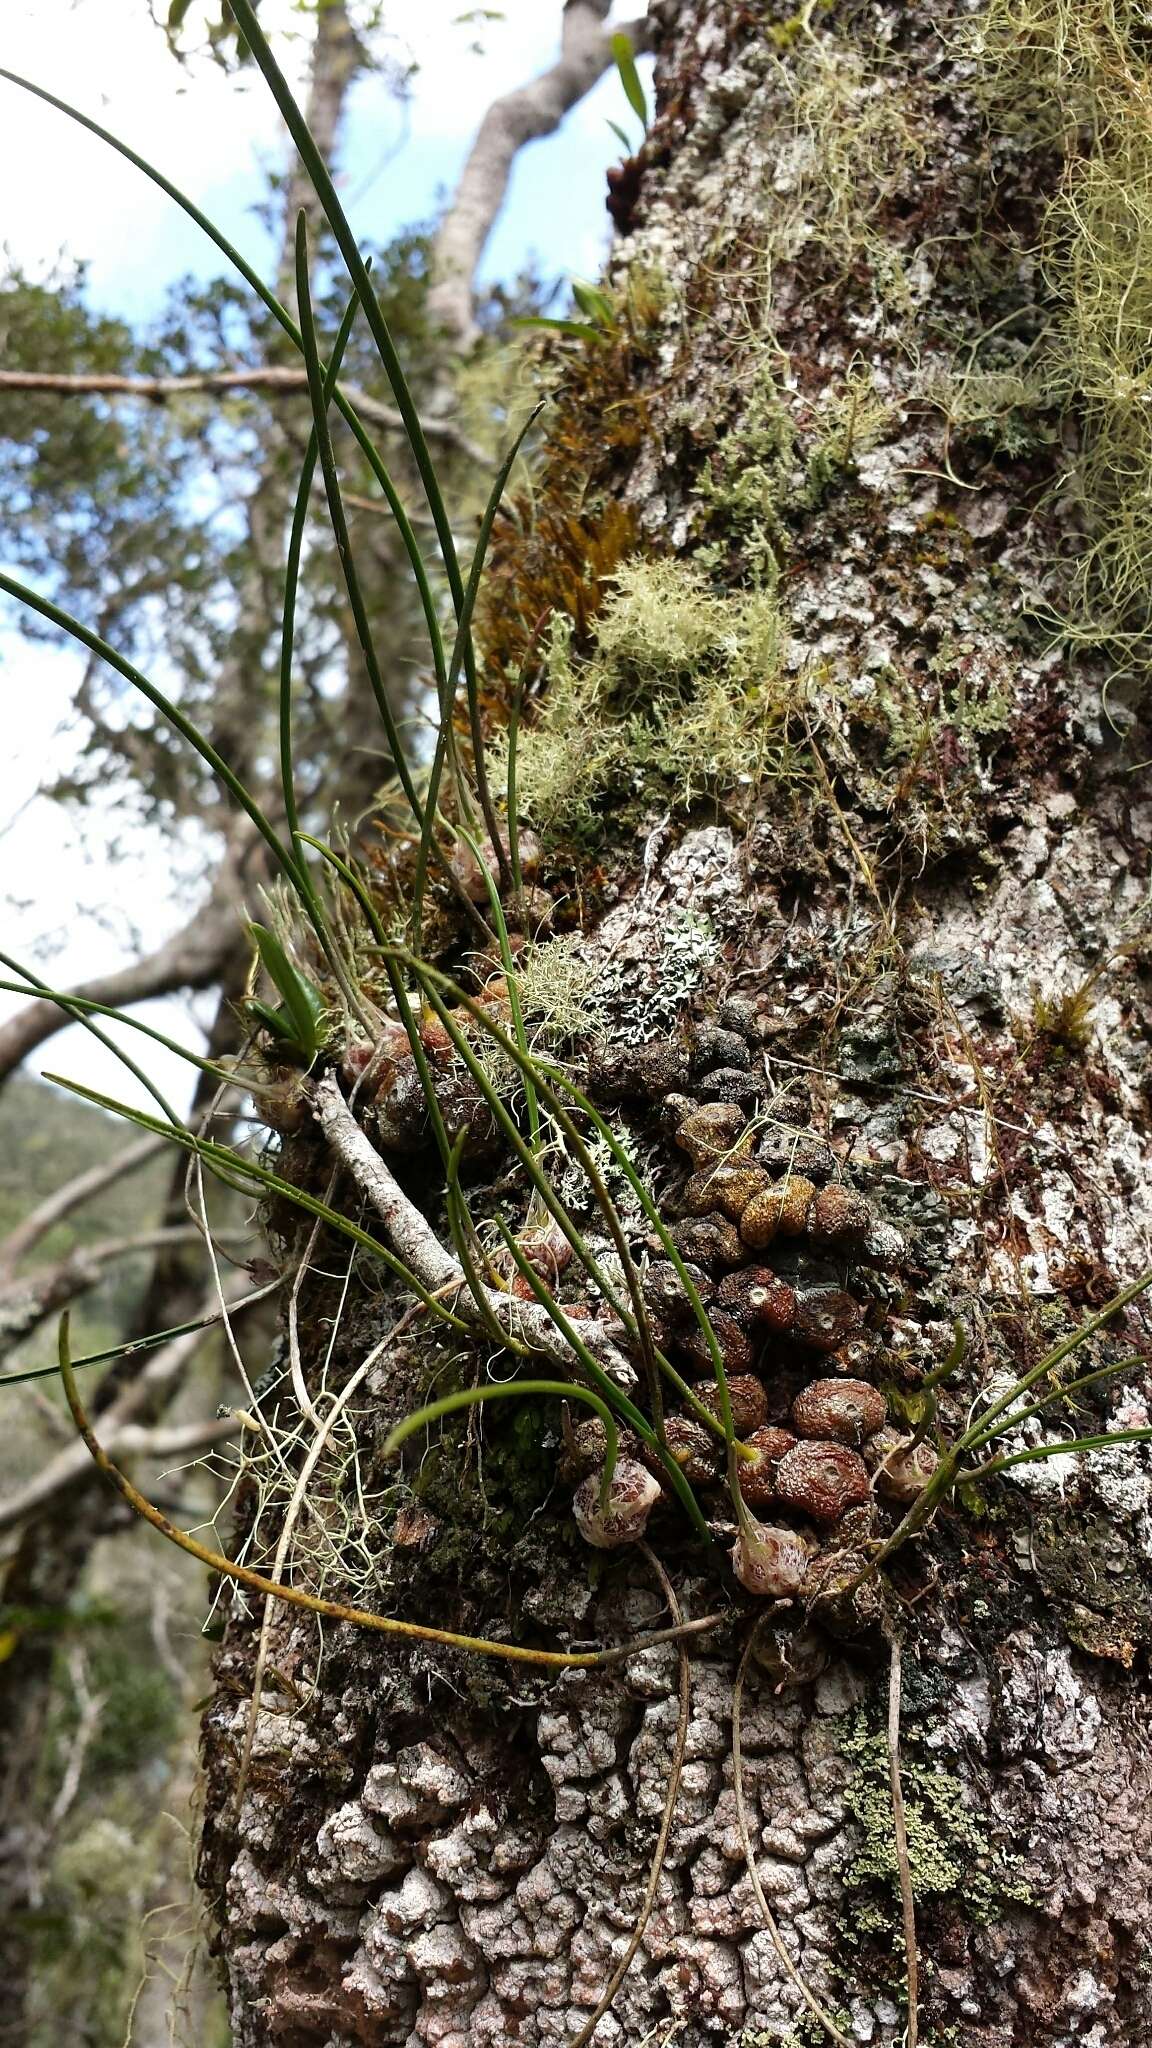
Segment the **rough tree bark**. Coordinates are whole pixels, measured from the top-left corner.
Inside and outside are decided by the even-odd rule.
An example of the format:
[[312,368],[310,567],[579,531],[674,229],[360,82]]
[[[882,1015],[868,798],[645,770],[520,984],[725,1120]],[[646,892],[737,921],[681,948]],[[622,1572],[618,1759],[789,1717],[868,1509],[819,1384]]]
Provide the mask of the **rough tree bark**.
[[[617,183],[619,328],[571,359],[531,523],[504,533],[489,651],[498,674],[510,617],[566,602],[553,532],[579,530],[602,571],[609,536],[690,572],[649,626],[654,642],[686,628],[670,605],[708,577],[740,635],[750,588],[778,607],[780,646],[760,642],[762,702],[778,709],[768,774],[720,802],[616,805],[585,875],[586,957],[604,970],[597,1026],[623,1094],[628,1052],[660,1016],[699,1049],[689,1095],[760,1103],[765,1156],[854,1184],[904,1240],[894,1268],[796,1243],[779,1265],[800,1291],[831,1281],[857,1298],[880,1342],[862,1369],[906,1401],[966,1325],[969,1350],[940,1397],[952,1430],[994,1375],[1017,1372],[1149,1263],[1144,1081],[1149,1009],[1139,943],[1151,822],[1144,780],[1107,736],[1095,662],[1054,653],[1042,614],[1079,539],[1059,485],[1075,463],[1074,429],[1032,397],[1047,432],[996,434],[966,379],[994,327],[1034,336],[1054,317],[1036,235],[1062,166],[1024,120],[998,121],[961,37],[969,11],[834,3],[797,14],[740,0],[657,0],[659,114],[642,156]],[[908,2028],[889,1779],[890,1640],[902,1638],[901,1760],[921,1963],[920,2038],[977,2048],[1152,2041],[1146,1958],[1152,1861],[1148,1795],[1149,1455],[1133,1445],[1065,1467],[1029,1464],[946,1507],[884,1582],[774,1611],[747,1676],[742,1765],[757,1871],[791,1962],[855,2042],[897,2043]],[[675,1650],[557,1679],[314,1624],[281,1610],[237,1815],[259,1615],[233,1614],[204,1731],[208,1779],[202,1871],[228,1973],[235,2041],[501,2048],[571,2043],[590,2016],[639,1912],[669,1777],[678,1712]],[[384,1431],[461,1357],[407,1335],[378,1366],[358,1404],[361,1467],[381,1525],[373,1595],[391,1611],[511,1640],[608,1642],[662,1622],[665,1598],[647,1560],[584,1550],[558,1479],[555,1414],[530,1407],[519,1430],[495,1416],[400,1480],[377,1457]],[[733,1799],[732,1686],[757,1608],[663,1510],[649,1534],[688,1614],[726,1608],[726,1623],[692,1645],[686,1759],[654,1912],[596,2043],[787,2043],[820,2037],[749,1884]],[[333,1331],[337,1283],[319,1276],[304,1300],[304,1371],[330,1387],[380,1340],[395,1305],[365,1284]],[[640,1079],[620,1113],[667,1192],[677,1155]],[[762,1362],[775,1422],[820,1357],[782,1340]],[[1139,1372],[1076,1422],[1147,1418]],[[318,1136],[298,1140],[297,1171],[326,1173]],[[587,611],[594,574],[579,561],[568,580]],[[1141,1350],[1139,1304],[1112,1355]]]

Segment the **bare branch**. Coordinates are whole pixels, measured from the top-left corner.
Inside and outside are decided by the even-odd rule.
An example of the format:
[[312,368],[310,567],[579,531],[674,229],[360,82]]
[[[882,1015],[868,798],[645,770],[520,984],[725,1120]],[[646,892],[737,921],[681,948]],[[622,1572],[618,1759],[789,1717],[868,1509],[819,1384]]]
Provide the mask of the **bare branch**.
[[[65,396],[101,396],[135,398],[160,404],[183,395],[247,390],[290,393],[307,393],[307,370],[288,366],[257,365],[249,367],[176,376],[137,376],[106,373],[61,373],[0,370],[0,391],[35,392]],[[391,430],[404,430],[401,414],[357,386],[341,384],[346,397],[363,419]],[[426,415],[421,423],[427,436],[458,447],[472,459],[484,462],[486,458],[451,420]]]
[[[393,1248],[428,1289],[438,1294],[457,1289],[456,1310],[465,1317],[478,1315],[463,1270],[441,1244],[425,1218],[399,1186],[386,1163],[373,1148],[341,1093],[335,1075],[329,1072],[317,1084],[314,1091],[317,1118],[330,1147],[382,1219]],[[487,1309],[510,1337],[555,1360],[569,1376],[578,1367],[575,1354],[542,1305],[492,1288],[483,1289]],[[621,1385],[630,1385],[635,1376],[603,1323],[581,1320],[579,1337]]]
[[[239,1425],[233,1417],[208,1420],[200,1418],[171,1429],[144,1426],[135,1420],[142,1409],[164,1399],[220,1316],[211,1311],[200,1326],[184,1333],[156,1350],[140,1373],[122,1391],[107,1410],[103,1425],[124,1454],[174,1455],[235,1434]],[[0,1532],[16,1525],[69,1489],[89,1468],[89,1459],[83,1443],[73,1439],[15,1494],[0,1502]],[[228,1297],[228,1311],[235,1316],[266,1297],[280,1281],[270,1286]]]
[[59,1221],[118,1181],[141,1167],[165,1149],[167,1141],[159,1136],[149,1136],[133,1143],[109,1160],[101,1162],[67,1182],[44,1200],[0,1243],[0,1293],[18,1264]]
[[[182,927],[153,952],[125,967],[76,986],[67,993],[82,1000],[123,1008],[182,989],[203,989],[216,984],[235,949],[244,894],[245,869],[256,840],[255,829],[244,819],[233,828],[227,850],[213,878],[208,898]],[[56,1002],[37,998],[0,1025],[0,1086],[31,1051],[74,1021]]]
[[[493,102],[485,114],[452,201],[440,225],[433,252],[433,280],[429,296],[429,313],[462,351],[477,338],[472,306],[473,282],[487,238],[502,207],[515,157],[524,144],[554,131],[574,105],[583,98],[612,62],[611,35],[602,26],[610,10],[611,0],[565,0],[559,60],[532,81]],[[628,34],[636,51],[648,47],[649,23],[638,19],[611,32]]]
[[0,1286],[0,1358],[7,1355],[49,1317],[99,1283],[107,1267],[123,1258],[199,1240],[200,1232],[193,1224],[159,1228],[77,1249],[39,1271]]
[[[201,1419],[172,1426],[151,1428],[131,1423],[102,1427],[102,1442],[113,1444],[121,1457],[170,1457],[197,1451],[237,1434],[242,1426],[234,1415],[221,1418]],[[84,1443],[76,1439],[53,1458],[18,1492],[0,1501],[0,1532],[15,1526],[75,1485],[90,1468],[90,1456]]]

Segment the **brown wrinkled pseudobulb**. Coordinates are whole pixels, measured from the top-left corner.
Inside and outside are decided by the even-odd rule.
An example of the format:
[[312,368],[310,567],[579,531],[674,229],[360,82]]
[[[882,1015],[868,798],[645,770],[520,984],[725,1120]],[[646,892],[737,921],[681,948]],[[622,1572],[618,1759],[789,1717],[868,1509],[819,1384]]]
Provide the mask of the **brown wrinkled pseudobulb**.
[[705,1266],[737,1266],[744,1256],[744,1249],[735,1226],[717,1210],[707,1216],[683,1219],[672,1226],[669,1235],[684,1260]]
[[[727,1378],[728,1393],[734,1431],[738,1437],[747,1438],[766,1424],[768,1411],[768,1399],[763,1383],[753,1375],[736,1375]],[[699,1391],[699,1399],[719,1418],[721,1413],[719,1389],[713,1386]]]
[[793,1175],[773,1185],[755,1197],[742,1214],[741,1234],[746,1244],[753,1249],[766,1248],[778,1236],[794,1236],[803,1234],[808,1214],[817,1192],[813,1183],[803,1176]]
[[740,1460],[738,1467],[738,1479],[741,1493],[750,1506],[763,1507],[776,1497],[775,1473],[780,1460],[796,1444],[796,1438],[790,1431],[765,1425],[745,1439],[746,1447],[756,1453],[755,1462]]
[[826,1288],[813,1290],[799,1295],[792,1330],[793,1336],[800,1342],[820,1351],[833,1352],[859,1329],[863,1321],[863,1309],[854,1297],[839,1289]]
[[[739,1322],[721,1310],[713,1310],[708,1318],[728,1377],[747,1373],[753,1361],[753,1349],[748,1337]],[[715,1373],[711,1348],[702,1329],[694,1322],[678,1333],[678,1343],[694,1368],[697,1376],[705,1377]]]
[[857,1453],[837,1442],[805,1441],[799,1442],[780,1462],[776,1476],[777,1493],[780,1501],[825,1527],[836,1523],[850,1508],[867,1502],[870,1496],[868,1469]]
[[806,1438],[833,1439],[856,1448],[882,1427],[886,1417],[886,1400],[877,1388],[862,1380],[825,1378],[813,1381],[797,1395],[792,1405],[792,1419],[798,1434]]
[[813,1201],[808,1219],[808,1231],[814,1242],[834,1247],[846,1246],[859,1242],[867,1236],[874,1219],[870,1206],[859,1193],[838,1183],[820,1188]]
[[741,1110],[734,1105],[715,1103],[702,1106],[694,1106],[689,1114],[677,1123],[674,1134],[677,1143],[689,1156],[697,1169],[708,1167],[740,1148],[746,1150],[751,1140],[745,1139],[745,1119]]

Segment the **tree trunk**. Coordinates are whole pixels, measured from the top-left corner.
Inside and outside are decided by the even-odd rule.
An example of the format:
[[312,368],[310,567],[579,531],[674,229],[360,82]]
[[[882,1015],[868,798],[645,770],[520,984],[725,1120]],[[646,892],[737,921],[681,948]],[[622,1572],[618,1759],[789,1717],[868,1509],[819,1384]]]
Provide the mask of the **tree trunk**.
[[[1146,1266],[1146,964],[1140,950],[1150,818],[1140,739],[1121,749],[1100,702],[1107,659],[1049,622],[1076,584],[1090,511],[1078,498],[1088,429],[1044,352],[1064,317],[1039,242],[1063,173],[1050,107],[1014,52],[972,57],[968,9],[657,0],[659,112],[641,154],[614,179],[613,323],[569,351],[533,511],[500,536],[487,631],[493,674],[512,673],[544,608],[571,614],[577,638],[550,666],[567,691],[569,726],[544,697],[523,744],[525,803],[589,850],[577,867],[542,869],[585,913],[581,958],[597,970],[591,1076],[674,1216],[679,1160],[664,1092],[758,1108],[761,1165],[847,1190],[766,1253],[789,1304],[760,1364],[773,1425],[795,1422],[794,1396],[840,1372],[882,1388],[893,1424],[925,1413],[927,1376],[954,1356],[939,1391],[942,1428],[955,1440],[992,1383],[1004,1389]],[[617,1642],[668,1623],[657,1558],[686,1614],[724,1617],[687,1644],[690,1702],[682,1776],[674,1774],[680,1676],[673,1644],[561,1678],[278,1611],[236,1817],[260,1613],[232,1613],[204,1731],[208,1778],[202,1871],[229,1980],[235,2041],[539,2048],[580,2038],[640,1916],[669,1784],[677,1794],[652,1915],[595,2043],[791,2043],[825,2036],[811,1999],[850,2042],[1129,2047],[1152,2040],[1147,1961],[1152,1863],[1147,1727],[1152,1467],[1144,1444],[1028,1464],[958,1491],[881,1572],[859,1576],[901,1513],[880,1494],[830,1526],[786,1501],[757,1512],[803,1533],[812,1555],[798,1600],[755,1600],[666,1502],[652,1516],[649,1554],[585,1548],[573,1523],[554,1403],[494,1404],[400,1471],[379,1450],[396,1419],[488,1359],[414,1330],[397,1339],[355,1405],[368,1552],[332,1537],[324,1588],[435,1625],[553,1648]],[[302,1299],[305,1376],[336,1387],[387,1329],[378,1276],[344,1302],[329,1259]],[[1140,1368],[1016,1427],[1010,1449],[1146,1421]],[[1141,1351],[1140,1301],[1068,1357],[1066,1379]],[[750,1883],[734,1793],[733,1684],[748,1642],[741,1752],[753,1861],[776,1931]],[[682,1234],[719,1301],[732,1227],[721,1215]],[[320,1535],[353,1516],[336,1479],[307,1512]],[[919,2014],[910,2022],[905,1947],[909,1877],[919,1953]],[[574,723],[582,661],[597,664],[596,725]],[[856,1332],[831,1360],[816,1309]],[[327,1168],[302,1139],[294,1167],[318,1187]],[[636,1254],[652,1241],[618,1189]],[[893,1818],[893,1767],[902,1789],[907,1855]],[[720,1315],[731,1368],[746,1337]]]

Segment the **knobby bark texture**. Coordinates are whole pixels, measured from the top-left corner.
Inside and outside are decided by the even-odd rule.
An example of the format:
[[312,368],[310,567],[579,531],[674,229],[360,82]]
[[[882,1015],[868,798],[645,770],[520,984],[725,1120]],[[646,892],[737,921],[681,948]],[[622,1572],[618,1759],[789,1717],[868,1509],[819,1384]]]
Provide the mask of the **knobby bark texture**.
[[[582,921],[553,959],[581,962],[580,1058],[715,1295],[742,1253],[725,1215],[684,1216],[683,1120],[703,1101],[754,1111],[759,1165],[857,1189],[873,1225],[855,1252],[798,1237],[762,1253],[801,1306],[755,1362],[776,1424],[812,1376],[851,1368],[882,1388],[898,1422],[964,1327],[968,1350],[940,1391],[942,1422],[955,1435],[989,1386],[1003,1389],[1147,1264],[1145,868],[1152,829],[1138,728],[1123,747],[1105,713],[1106,658],[1062,649],[1051,619],[1088,543],[1072,482],[1082,450],[1067,394],[1028,385],[990,336],[1027,351],[1060,318],[1039,238],[1066,166],[1010,70],[973,51],[971,11],[834,4],[797,15],[740,0],[657,0],[659,113],[641,155],[614,178],[613,325],[566,355],[533,503],[498,538],[487,632],[494,701],[549,604],[574,624],[552,651],[522,746],[525,802],[546,843],[537,888]],[[852,1590],[869,1543],[894,1525],[882,1502],[817,1531],[807,1591],[778,1607],[747,1596],[666,1503],[647,1530],[686,1614],[726,1617],[692,1644],[686,1758],[652,1916],[595,2043],[790,2044],[822,2038],[797,1972],[851,2042],[897,2043],[909,2027],[888,1737],[891,1636],[901,1638],[900,1767],[920,1956],[919,2039],[974,2048],[1126,2048],[1152,2040],[1147,1646],[1152,1636],[1152,1462],[1137,1444],[1017,1467],[952,1499],[884,1575]],[[207,1793],[201,1872],[227,1973],[236,2043],[558,2047],[581,2036],[639,1915],[671,1772],[679,1704],[674,1646],[559,1679],[422,1645],[409,1651],[277,1610],[243,1778],[261,1614],[233,1608],[205,1726]],[[298,1574],[415,1619],[548,1647],[617,1642],[668,1621],[660,1580],[640,1551],[590,1552],[575,1531],[555,1405],[501,1403],[400,1468],[379,1456],[386,1430],[430,1394],[484,1377],[491,1354],[408,1322],[358,1392],[351,1424],[366,1522],[358,1524],[348,1459],[305,1506]],[[401,1311],[389,1283],[344,1275],[325,1257],[301,1293],[302,1366],[312,1392],[339,1388]],[[1145,1422],[1145,1378],[1138,1368],[1016,1428],[1010,1448]],[[446,1241],[437,1183],[391,1106],[366,1124]],[[744,1691],[742,1779],[757,1875],[780,1931],[773,1939],[748,1876],[733,1782],[733,1680],[757,1623]],[[1140,1303],[1072,1360],[1080,1373],[1143,1350]],[[332,1163],[317,1129],[285,1137],[290,1168],[321,1189]],[[802,1313],[825,1289],[855,1332],[850,1356]],[[472,1214],[496,1213],[509,1182],[477,1147]],[[672,712],[645,711],[644,687],[678,647]],[[258,1555],[284,1493],[241,1504]],[[635,1253],[660,1258],[620,1185]]]

